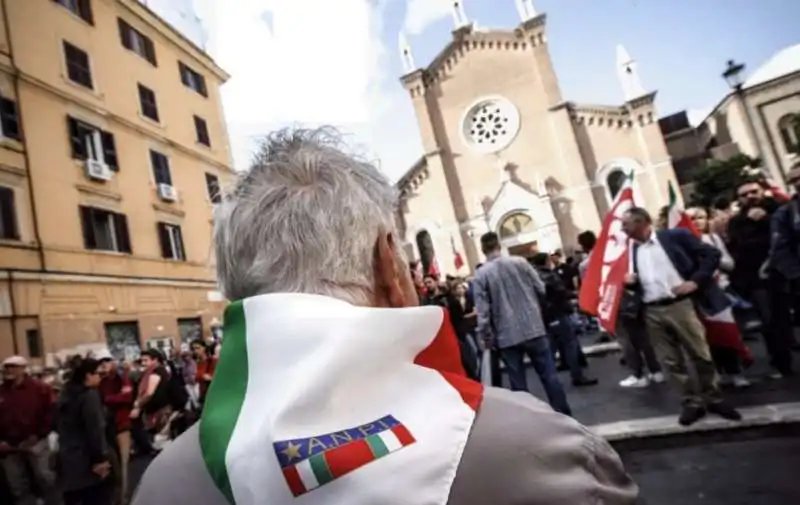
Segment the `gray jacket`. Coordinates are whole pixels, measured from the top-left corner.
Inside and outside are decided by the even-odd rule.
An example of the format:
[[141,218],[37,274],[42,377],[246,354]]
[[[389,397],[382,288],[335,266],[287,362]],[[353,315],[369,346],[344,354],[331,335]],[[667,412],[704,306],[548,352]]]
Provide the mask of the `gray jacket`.
[[[514,392],[496,388],[486,388],[481,406],[478,412],[450,492],[448,505],[634,505],[639,489],[625,472],[618,456],[608,443],[569,417],[556,413],[548,406],[528,393]],[[148,468],[133,499],[132,505],[227,505],[226,500],[210,478],[200,451],[197,424],[165,449]]]
[[488,260],[476,274],[473,284],[473,294],[477,312],[478,326],[476,332],[481,339],[493,342],[496,347],[501,349],[514,346],[535,338],[544,336],[546,332],[538,297],[545,295],[545,286],[538,274],[530,264],[523,258],[515,256],[502,256]]

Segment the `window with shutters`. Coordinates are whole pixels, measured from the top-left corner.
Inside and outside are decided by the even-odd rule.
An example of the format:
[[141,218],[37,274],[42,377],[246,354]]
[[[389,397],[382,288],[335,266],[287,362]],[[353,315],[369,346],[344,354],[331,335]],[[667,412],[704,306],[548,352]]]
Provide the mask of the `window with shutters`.
[[92,125],[67,115],[67,124],[71,147],[71,154],[73,158],[82,160],[91,159],[106,164],[112,171],[119,171],[119,166],[114,136],[111,132],[104,131]]
[[202,118],[195,115],[194,117],[194,121],[196,132],[196,138],[198,143],[211,147],[210,138],[208,130],[207,122]]
[[221,203],[221,195],[220,191],[219,180],[217,176],[206,172],[205,176],[208,195],[211,202],[215,204]]
[[159,122],[159,116],[155,93],[149,88],[141,84],[138,84],[138,89],[141,113],[146,117],[154,121]]
[[0,138],[5,138],[17,140],[21,140],[22,137],[21,132],[19,118],[17,103],[13,100],[0,96]]
[[150,150],[151,165],[152,167],[154,178],[156,184],[166,184],[172,186],[171,172],[169,164],[169,160],[167,156],[159,152],[152,150]]
[[168,223],[158,222],[157,227],[163,258],[181,261],[185,261],[186,259],[181,230],[180,226]]
[[127,22],[121,18],[117,18],[121,44],[127,49],[137,54],[154,66],[157,66],[157,62],[155,48],[153,41],[148,37],[138,30],[134,28]]
[[91,68],[88,53],[69,43],[64,40],[63,45],[68,77],[73,82],[89,89],[93,89],[93,82]]
[[79,206],[85,248],[91,250],[99,250],[132,253],[130,238],[126,216],[123,214],[88,206]]
[[56,3],[59,4],[88,23],[93,25],[93,16],[91,6],[91,0],[55,0]]
[[205,78],[200,74],[182,62],[179,62],[179,70],[182,83],[187,87],[193,90],[204,97],[208,96]]
[[15,194],[13,188],[4,187],[0,186],[0,239],[13,240],[19,240],[20,238],[17,223],[17,217],[15,203]]

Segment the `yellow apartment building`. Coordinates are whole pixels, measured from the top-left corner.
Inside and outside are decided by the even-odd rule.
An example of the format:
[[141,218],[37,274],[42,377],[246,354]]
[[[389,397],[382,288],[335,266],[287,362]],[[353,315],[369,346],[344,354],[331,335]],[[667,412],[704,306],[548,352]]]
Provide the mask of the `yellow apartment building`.
[[107,346],[118,357],[135,355],[141,346],[175,345],[210,333],[221,318],[222,301],[213,278],[210,242],[213,206],[219,199],[218,188],[232,175],[231,158],[219,89],[229,76],[210,57],[137,0],[0,0],[0,279],[0,358],[17,353],[38,360],[88,345]]

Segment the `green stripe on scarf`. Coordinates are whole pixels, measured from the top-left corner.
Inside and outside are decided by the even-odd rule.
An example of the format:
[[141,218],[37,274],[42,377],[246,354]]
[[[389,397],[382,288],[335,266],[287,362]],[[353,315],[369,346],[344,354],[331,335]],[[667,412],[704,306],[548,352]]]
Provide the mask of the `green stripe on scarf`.
[[219,361],[216,367],[213,381],[208,391],[200,424],[200,445],[206,466],[214,482],[231,504],[235,504],[226,464],[226,453],[244,401],[248,380],[248,366],[246,324],[245,312],[242,301],[232,302],[226,309],[224,316],[224,340]]

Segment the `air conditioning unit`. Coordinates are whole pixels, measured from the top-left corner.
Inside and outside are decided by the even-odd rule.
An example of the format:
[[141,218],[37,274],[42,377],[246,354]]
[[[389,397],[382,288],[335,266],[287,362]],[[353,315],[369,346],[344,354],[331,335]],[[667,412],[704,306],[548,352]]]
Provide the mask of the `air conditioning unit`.
[[84,166],[87,177],[93,180],[109,181],[112,177],[112,173],[108,166],[101,162],[90,158],[87,158],[85,162]]
[[158,193],[159,197],[163,200],[172,202],[176,201],[178,196],[176,189],[172,185],[163,183],[158,183]]

